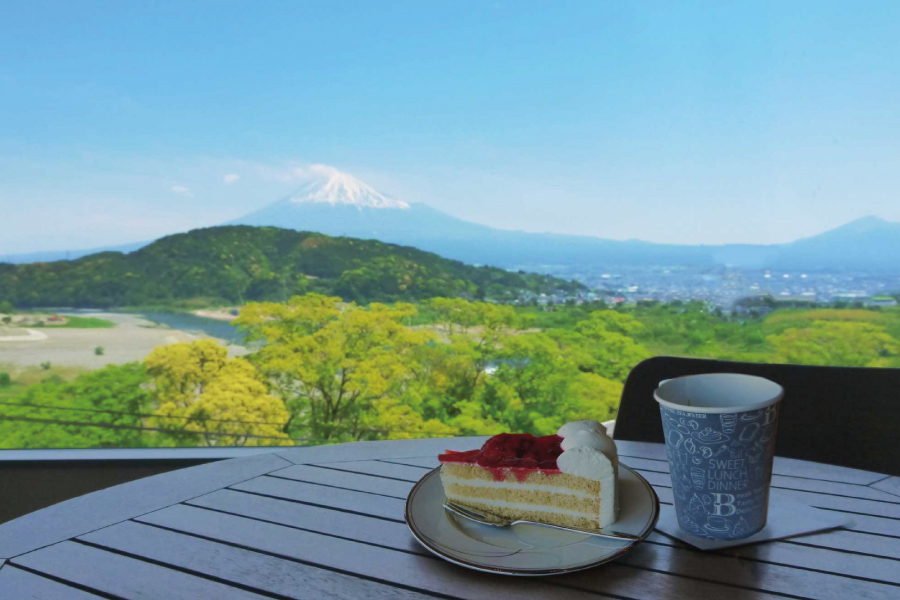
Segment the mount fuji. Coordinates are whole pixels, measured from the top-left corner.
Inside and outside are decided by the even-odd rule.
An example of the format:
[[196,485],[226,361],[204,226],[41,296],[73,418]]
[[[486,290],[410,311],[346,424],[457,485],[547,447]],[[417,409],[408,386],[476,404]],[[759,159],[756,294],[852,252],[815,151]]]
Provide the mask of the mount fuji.
[[462,220],[420,203],[408,203],[385,195],[350,175],[324,165],[313,165],[313,179],[285,198],[229,223],[236,225],[273,226],[332,235],[370,239],[414,247],[468,263],[514,268],[551,264],[584,264],[590,262],[653,264],[674,260],[679,263],[694,265],[709,262],[709,253],[698,246],[678,246],[635,241],[614,241],[591,237],[503,230]]
[[343,236],[402,243],[397,240],[411,234],[422,219],[422,209],[431,210],[423,205],[412,205],[385,195],[350,175],[324,165],[313,165],[309,170],[313,175],[312,179],[290,195],[276,202],[229,223],[235,225],[271,226]]
[[738,267],[821,270],[850,269],[896,271],[900,262],[900,223],[889,222],[873,217],[865,217],[824,233],[787,244],[765,245],[742,244],[710,245],[688,245],[660,244],[636,240],[620,241],[584,236],[502,230],[462,220],[420,203],[408,203],[386,196],[350,175],[324,165],[314,165],[310,170],[314,176],[311,181],[287,197],[229,224],[272,226],[407,245],[472,264],[483,264],[510,269],[542,270],[549,266],[636,266],[669,265],[700,267],[722,265]]

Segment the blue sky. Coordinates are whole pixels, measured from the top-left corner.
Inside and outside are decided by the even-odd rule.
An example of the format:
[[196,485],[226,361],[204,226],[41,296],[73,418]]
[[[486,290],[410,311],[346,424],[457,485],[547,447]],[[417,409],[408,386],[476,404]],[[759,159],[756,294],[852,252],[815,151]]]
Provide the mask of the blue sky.
[[341,2],[16,2],[3,5],[0,29],[0,254],[117,244],[226,221],[280,198],[298,184],[283,174],[308,163],[332,164],[405,201],[427,203],[459,217],[500,227],[682,243],[779,242],[813,234],[869,213],[900,222],[900,35],[900,2],[861,2]]

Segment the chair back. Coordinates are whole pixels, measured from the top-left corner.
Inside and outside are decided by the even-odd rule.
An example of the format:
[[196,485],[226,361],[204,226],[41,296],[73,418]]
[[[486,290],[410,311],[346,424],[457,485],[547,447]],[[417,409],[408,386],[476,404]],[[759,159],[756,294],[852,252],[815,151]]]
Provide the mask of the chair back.
[[689,375],[726,372],[761,376],[779,384],[786,390],[780,412],[776,446],[776,456],[820,462],[900,476],[900,369],[857,368],[751,363],[660,356],[643,361],[631,371],[626,381],[614,430],[614,439],[664,443],[659,407],[652,394],[662,380]]

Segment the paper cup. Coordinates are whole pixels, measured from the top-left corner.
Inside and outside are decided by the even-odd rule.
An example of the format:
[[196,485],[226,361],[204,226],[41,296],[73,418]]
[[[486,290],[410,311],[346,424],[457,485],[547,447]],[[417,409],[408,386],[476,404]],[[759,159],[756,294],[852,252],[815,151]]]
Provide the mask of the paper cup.
[[780,400],[784,394],[782,386],[763,378],[746,375],[722,373],[689,376],[663,381],[654,393],[660,408],[671,475],[675,509],[680,526],[695,536],[716,540],[745,538],[760,531],[766,524],[770,483]]

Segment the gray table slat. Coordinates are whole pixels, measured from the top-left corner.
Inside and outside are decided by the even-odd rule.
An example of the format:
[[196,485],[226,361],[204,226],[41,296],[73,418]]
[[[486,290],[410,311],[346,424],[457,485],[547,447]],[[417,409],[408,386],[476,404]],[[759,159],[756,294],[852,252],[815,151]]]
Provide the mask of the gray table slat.
[[[900,565],[893,559],[864,556],[851,553],[838,553],[829,549],[793,544],[769,543],[724,550],[723,553],[740,558],[748,558],[775,563],[796,565],[811,569],[821,569],[833,573],[867,578],[900,585]],[[894,588],[893,595],[900,595],[900,588]]]
[[[713,552],[703,552],[691,549],[681,542],[655,532],[646,539],[653,545],[681,548],[701,557],[721,556],[739,559],[746,567],[748,558],[757,563],[769,563],[764,567],[760,567],[755,576],[761,576],[765,570],[774,566],[793,567],[806,570],[823,571],[836,575],[845,575],[851,578],[864,578],[886,583],[900,585],[900,574],[897,570],[897,561],[889,557],[866,556],[850,552],[844,552],[845,548],[833,548],[791,543],[782,541],[735,548],[726,548]],[[845,585],[858,585],[852,579],[838,578]],[[703,559],[696,559],[691,564],[703,563]]]
[[900,477],[893,477],[885,478],[872,484],[871,487],[889,494],[900,497]]
[[[550,582],[462,572],[457,568],[438,559],[363,544],[230,515],[179,505],[142,517],[141,521],[200,535],[211,535],[229,542],[337,569],[343,569],[428,591],[451,595],[458,598],[510,598],[555,598],[578,599],[597,598],[588,591],[575,589],[568,577],[555,579]],[[610,563],[603,567],[604,577],[590,584],[591,590],[632,598],[684,597],[750,599],[769,598],[773,596],[707,582],[673,576]]]
[[649,459],[629,456],[620,455],[620,462],[636,470],[664,473],[668,475],[670,471],[669,465],[666,460]]
[[791,538],[785,543],[809,545],[825,547],[852,552],[867,554],[900,560],[900,539],[884,536],[840,529]]
[[[520,580],[480,574],[475,577],[460,577],[459,568],[429,557],[399,552],[342,539],[306,532],[235,516],[179,505],[142,517],[141,521],[199,535],[213,535],[228,542],[331,568],[349,571],[426,591],[448,594],[462,598],[485,598],[489,596],[500,598],[569,598],[569,590],[549,586],[538,581],[529,586]],[[571,597],[588,599],[587,595],[576,594]]]
[[635,469],[638,473],[648,481],[654,488],[659,487],[671,487],[671,476],[667,473],[659,473],[652,471],[647,471]]
[[265,597],[223,584],[131,558],[73,542],[67,541],[15,558],[11,562],[49,575],[128,600],[148,600],[152,599],[181,600],[215,599],[220,600],[261,600]]
[[854,512],[900,520],[900,504],[873,500],[844,497],[818,493],[804,492],[795,490],[779,489],[778,493],[802,503],[819,508],[827,508],[845,511]]
[[372,476],[344,471],[340,471],[303,465],[297,465],[274,472],[270,475],[306,482],[337,487],[349,487],[350,489],[384,495],[398,497],[405,499],[415,483],[411,482]]
[[101,600],[101,597],[57,582],[11,566],[7,566],[0,571],[0,598],[11,600]]
[[79,538],[95,544],[164,563],[219,579],[234,582],[250,588],[300,599],[322,598],[355,600],[363,598],[375,600],[424,600],[432,597],[418,593],[312,566],[161,529],[134,522],[123,522]]
[[[738,560],[726,556],[663,545],[645,543],[620,559],[622,564],[674,573],[751,589],[763,590],[772,593],[800,596],[818,600],[841,600],[860,595],[871,599],[891,600],[897,597],[898,587],[884,583],[866,582],[827,573],[795,568],[791,565],[756,563]],[[813,568],[824,570],[836,561],[831,561]]]
[[23,516],[0,526],[0,558],[7,558],[68,539],[108,525],[200,495],[286,466],[288,462],[272,454],[263,454],[244,458],[207,464],[148,477],[72,499]]
[[853,519],[853,524],[847,528],[853,531],[885,536],[898,540],[900,540],[900,521],[892,519],[887,519],[880,517],[876,517],[865,515],[853,514],[849,516]]
[[[409,534],[406,523],[372,518],[368,516],[347,513],[309,505],[300,507],[296,503],[272,498],[262,497],[231,490],[221,490],[190,501],[190,505],[247,517],[374,544],[387,545],[422,554],[428,554]],[[391,540],[402,539],[402,545],[393,546]]]
[[773,465],[773,473],[780,475],[791,476],[863,485],[868,485],[882,479],[885,475],[878,473],[845,467],[776,456]]
[[358,498],[363,495],[367,514],[402,520],[405,498],[394,498],[361,492],[330,487],[271,477],[261,477],[233,486],[233,489],[320,506],[355,511],[360,505]]
[[878,500],[900,504],[900,497],[893,497],[889,494],[873,488],[873,487],[854,484],[839,483],[835,482],[784,476],[780,475],[772,475],[772,486],[776,488],[813,492],[864,499]]
[[630,456],[649,459],[654,459],[663,461],[667,460],[666,453],[664,445],[652,443],[621,440],[615,440],[619,456]]
[[[896,576],[890,569],[893,562],[829,550],[782,543],[775,543],[735,550],[717,555],[703,555],[654,532],[649,540],[670,549],[656,551],[653,562],[634,562],[636,566],[658,569],[661,563],[668,560],[669,570],[698,577],[712,578],[724,583],[742,582],[748,587],[756,577],[760,587],[774,592],[789,593],[812,586],[818,591],[809,597],[839,599],[851,591],[869,587],[874,597],[889,597],[897,591],[890,588],[887,596],[883,592],[884,585],[870,586],[850,579],[792,568],[827,570],[856,577],[866,577],[892,582]],[[319,509],[315,515],[303,516],[300,511],[292,511],[290,503],[273,499],[264,507],[236,492],[225,495],[219,491],[191,503],[249,517],[303,528],[332,535],[346,536],[355,530],[368,533],[364,517]],[[377,536],[367,536],[370,541],[393,548],[422,552],[413,542],[404,525],[400,523],[380,523]],[[354,508],[362,513],[366,511],[364,494],[359,494]],[[734,558],[753,558],[757,560],[751,569],[746,562],[739,562]],[[355,523],[347,523],[345,518],[353,516]],[[757,561],[769,561],[778,564],[766,565]],[[694,569],[696,564],[704,564],[704,569]],[[689,565],[689,573],[678,570]],[[622,560],[627,564],[633,564],[627,557]],[[752,578],[746,573],[752,570]]]
[[399,479],[412,482],[418,481],[422,476],[428,472],[428,469],[417,466],[408,466],[395,463],[372,460],[370,461],[353,461],[337,463],[326,463],[316,466],[321,468],[325,468],[351,472],[364,473],[372,475]]
[[419,466],[430,469],[436,468],[440,464],[436,454],[434,457],[409,457],[390,459],[385,459],[378,461],[393,464]]

